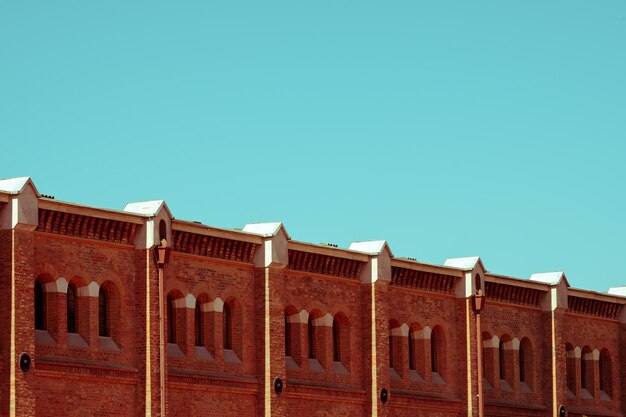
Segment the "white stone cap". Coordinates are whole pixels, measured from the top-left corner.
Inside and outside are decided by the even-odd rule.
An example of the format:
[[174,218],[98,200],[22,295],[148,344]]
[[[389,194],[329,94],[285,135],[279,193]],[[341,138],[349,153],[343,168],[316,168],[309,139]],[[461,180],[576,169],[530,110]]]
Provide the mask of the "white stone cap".
[[39,195],[39,193],[29,177],[18,177],[16,178],[6,179],[0,180],[0,191],[2,191],[13,194],[19,194],[30,181],[32,187],[34,188],[37,195]]
[[267,223],[258,223],[246,224],[242,230],[245,232],[251,233],[267,237],[276,235],[282,227],[289,240],[290,238],[286,230],[281,222],[269,222]]
[[624,297],[626,297],[626,286],[621,286],[623,287],[615,287],[609,288],[608,293],[609,294]]
[[145,215],[153,216],[157,214],[165,203],[164,200],[155,200],[151,201],[145,201],[141,202],[129,203],[124,207],[123,211],[128,212]]
[[452,267],[461,269],[466,270],[470,270],[474,268],[479,261],[480,263],[480,257],[476,256],[472,257],[450,258],[444,262],[444,266]]
[[551,285],[558,285],[561,279],[565,279],[565,282],[568,288],[569,284],[566,279],[564,272],[550,272],[546,273],[536,273],[531,275],[530,280],[532,281],[539,282]]
[[386,240],[377,240],[373,241],[368,241],[354,242],[350,244],[349,249],[370,254],[380,254],[384,249],[386,245],[390,253],[391,251],[388,246]]

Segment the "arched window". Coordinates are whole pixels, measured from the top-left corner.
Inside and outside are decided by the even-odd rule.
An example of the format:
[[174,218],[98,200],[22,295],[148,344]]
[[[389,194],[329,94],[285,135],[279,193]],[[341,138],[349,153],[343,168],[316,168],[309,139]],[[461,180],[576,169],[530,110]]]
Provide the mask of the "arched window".
[[606,394],[610,398],[612,395],[612,369],[611,358],[608,350],[604,349],[600,352],[599,363],[599,386],[600,390]]
[[78,311],[77,294],[77,290],[76,286],[72,283],[68,284],[67,301],[66,309],[67,313],[67,333],[77,333],[77,323]]
[[106,337],[110,337],[109,316],[109,308],[108,304],[107,295],[104,289],[101,286],[99,290],[98,301],[98,310],[99,332],[99,336]]
[[436,336],[433,331],[431,335],[431,371],[434,372],[439,372],[439,358],[440,352],[439,354],[437,343]]
[[285,343],[285,356],[292,356],[292,337],[291,326],[289,322],[287,310],[284,313],[284,321]]
[[45,294],[42,283],[37,279],[35,282],[34,291],[35,329],[40,330],[46,330],[46,305]]
[[577,374],[576,369],[576,364],[577,360],[576,355],[576,351],[573,345],[567,343],[565,348],[566,352],[566,375],[567,387],[572,395],[576,395],[576,378]]
[[168,322],[167,320],[168,326],[168,342],[173,344],[177,342],[176,333],[176,309],[174,304],[175,300],[171,294],[168,294],[167,299],[167,314]]
[[339,323],[337,319],[333,319],[332,331],[333,339],[332,337],[333,347],[333,361],[337,362],[341,362],[341,332]]
[[392,368],[396,370],[402,370],[402,342],[400,331],[400,323],[394,319],[389,320],[388,335],[388,346],[389,364],[389,368]]
[[585,356],[581,356],[581,388],[586,389],[587,387],[587,370],[586,361],[584,357]]
[[445,336],[443,330],[440,326],[435,326],[432,331],[431,336],[431,369],[433,373],[437,373],[443,378],[445,377],[446,369],[446,351]]
[[506,372],[505,372],[507,364],[506,363],[505,351],[504,346],[504,341],[500,339],[499,346],[499,375],[501,380],[505,380],[506,378]]
[[223,307],[223,349],[233,350],[233,333],[232,335],[233,326],[231,306],[226,302]]
[[581,357],[581,388],[586,391],[582,392],[583,397],[589,396],[593,397],[595,389],[594,384],[594,365],[593,352],[589,346],[585,346],[582,350]]
[[313,322],[313,318],[309,315],[307,328],[308,340],[308,359],[316,359],[316,344],[315,331]]
[[203,330],[204,326],[203,319],[203,315],[201,309],[200,303],[196,300],[195,311],[195,318],[194,322],[195,326],[195,346],[204,346],[204,337]]
[[412,332],[409,332],[408,336],[408,340],[409,368],[411,370],[416,370],[415,355],[415,340]]
[[524,337],[520,342],[519,353],[519,378],[520,382],[524,383],[531,389],[533,388],[534,376],[534,365],[532,344],[528,338]]

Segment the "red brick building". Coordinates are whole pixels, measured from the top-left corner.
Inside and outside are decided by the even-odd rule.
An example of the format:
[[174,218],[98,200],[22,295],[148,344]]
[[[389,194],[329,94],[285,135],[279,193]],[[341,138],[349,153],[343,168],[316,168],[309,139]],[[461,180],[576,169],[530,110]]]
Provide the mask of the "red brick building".
[[94,208],[54,200],[39,193],[29,178],[0,180],[0,416],[205,416],[559,416],[561,406],[572,416],[624,416],[626,335],[623,288],[613,289],[606,294],[571,288],[563,273],[536,274],[525,280],[488,273],[479,258],[451,259],[439,266],[396,257],[384,241],[354,243],[347,249],[292,240],[281,223],[247,225],[241,230],[227,230],[175,219],[163,201],[130,204],[122,211]]

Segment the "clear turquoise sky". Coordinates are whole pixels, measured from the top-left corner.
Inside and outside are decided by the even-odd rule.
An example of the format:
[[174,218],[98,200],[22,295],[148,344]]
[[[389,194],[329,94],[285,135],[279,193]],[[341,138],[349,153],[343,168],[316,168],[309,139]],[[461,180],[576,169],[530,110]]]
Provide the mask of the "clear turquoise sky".
[[31,175],[40,191],[61,200],[119,209],[128,202],[164,198],[176,217],[221,227],[240,227],[251,222],[283,220],[293,239],[346,245],[355,240],[387,239],[395,256],[409,256],[425,262],[442,263],[448,257],[480,255],[490,271],[525,278],[534,272],[565,271],[571,285],[600,291],[626,283],[626,2],[620,1],[330,1],[179,1],[104,1],[7,1],[0,3],[0,178]]

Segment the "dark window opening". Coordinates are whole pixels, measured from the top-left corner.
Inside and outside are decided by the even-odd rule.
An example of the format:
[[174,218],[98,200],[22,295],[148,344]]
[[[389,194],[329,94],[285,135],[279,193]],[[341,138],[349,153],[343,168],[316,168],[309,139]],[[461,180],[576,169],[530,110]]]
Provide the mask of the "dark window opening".
[[289,322],[288,321],[288,316],[286,312],[284,316],[285,342],[285,356],[292,356],[291,341],[291,326]]
[[201,308],[199,303],[197,301],[195,309],[195,346],[204,346],[203,324],[203,320]]
[[409,363],[409,369],[412,370],[416,370],[415,361],[414,354],[415,356],[415,340],[411,337],[411,333],[409,333],[408,338]]
[[338,323],[336,319],[333,322],[332,333],[333,331],[333,360],[338,362],[341,361],[341,353],[340,328]]
[[35,316],[35,329],[40,330],[46,330],[45,311],[46,311],[45,296],[42,283],[38,280],[36,280],[34,290]]
[[225,349],[232,350],[232,314],[230,306],[226,302],[223,307],[223,348]]
[[106,293],[101,287],[99,291],[98,303],[99,335],[100,336],[106,337],[110,336],[109,326],[108,319],[108,303]]
[[69,284],[68,288],[67,297],[67,333],[77,333],[77,290],[74,284]]
[[176,343],[176,316],[175,311],[174,300],[171,295],[167,295],[167,307],[168,329],[168,343]]
[[308,322],[308,356],[311,360],[316,358],[315,339],[315,334],[314,330],[313,321],[311,317],[309,317]]
[[437,342],[435,332],[432,332],[431,337],[431,368],[432,372],[439,372],[439,366],[438,368],[439,359],[438,357],[439,353],[437,347]]

